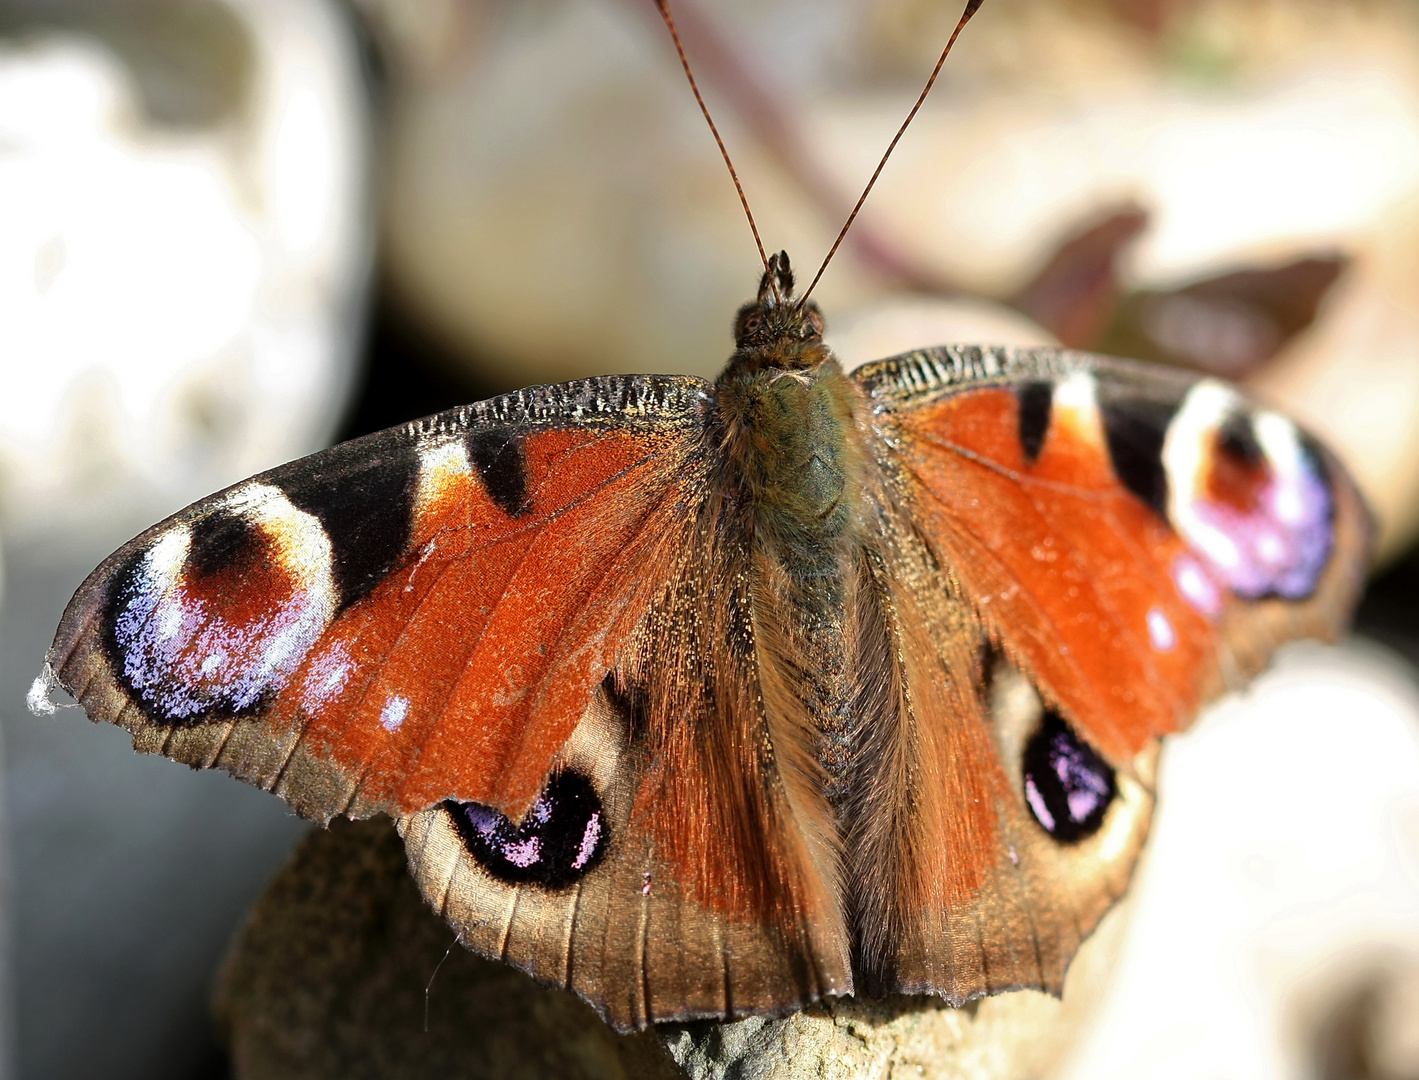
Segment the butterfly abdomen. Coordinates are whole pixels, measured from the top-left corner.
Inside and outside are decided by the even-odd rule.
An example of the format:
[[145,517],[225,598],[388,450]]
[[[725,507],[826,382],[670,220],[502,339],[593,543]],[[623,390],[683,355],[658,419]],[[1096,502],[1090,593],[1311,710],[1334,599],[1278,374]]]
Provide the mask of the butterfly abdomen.
[[862,489],[867,459],[860,446],[857,414],[861,397],[825,348],[814,344],[815,365],[769,363],[732,365],[718,385],[730,477],[740,494],[747,534],[754,551],[753,604],[761,679],[776,753],[783,753],[785,734],[813,757],[814,784],[830,802],[843,783],[852,761],[853,693],[848,627],[853,573],[858,557]]

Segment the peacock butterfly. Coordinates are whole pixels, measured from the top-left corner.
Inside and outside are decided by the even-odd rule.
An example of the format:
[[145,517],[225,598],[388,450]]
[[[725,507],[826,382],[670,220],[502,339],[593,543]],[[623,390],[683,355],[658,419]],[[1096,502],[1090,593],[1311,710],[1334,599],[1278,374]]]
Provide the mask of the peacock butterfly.
[[1284,640],[1339,632],[1361,585],[1370,526],[1357,492],[1336,460],[1291,422],[1217,381],[1066,350],[928,348],[844,372],[823,343],[823,319],[780,252],[734,323],[736,350],[715,382],[680,376],[610,376],[520,391],[369,436],[269,471],[193,505],[126,544],[90,575],[67,608],[31,702],[42,710],[56,681],[95,719],[124,726],[140,750],[227,772],[278,794],[307,818],[393,816],[421,891],[468,947],[583,995],[619,1030],[667,1020],[789,1010],[827,994],[932,993],[958,1005],[978,995],[1027,986],[1059,992],[1069,958],[1125,887],[1149,824],[1156,741],[1261,668]]

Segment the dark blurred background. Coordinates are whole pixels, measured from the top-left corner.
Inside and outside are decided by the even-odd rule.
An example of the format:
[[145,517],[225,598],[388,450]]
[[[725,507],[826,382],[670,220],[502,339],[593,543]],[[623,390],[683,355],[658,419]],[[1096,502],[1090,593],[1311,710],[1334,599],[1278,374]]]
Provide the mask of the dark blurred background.
[[[728,319],[757,278],[753,244],[649,0],[41,0],[0,3],[0,709],[5,814],[0,1076],[218,1078],[228,1069],[207,1012],[211,983],[232,930],[305,826],[264,792],[132,753],[126,735],[69,711],[31,717],[23,704],[65,602],[93,565],[143,527],[216,488],[321,446],[523,385],[618,369],[712,372],[729,350]],[[1248,1002],[1254,1014],[1222,1021],[1204,1009],[1176,1025],[1116,1006],[1106,1040],[1067,1075],[1419,1077],[1419,933],[1419,712],[1408,664],[1419,660],[1419,160],[1419,22],[1409,0],[992,0],[974,23],[819,293],[838,350],[851,362],[938,341],[1061,342],[1238,378],[1317,428],[1355,471],[1377,511],[1381,554],[1347,651],[1290,663],[1372,707],[1374,730],[1337,715],[1334,739],[1368,739],[1390,768],[1328,777],[1323,745],[1267,752],[1236,781],[1262,803],[1331,807],[1320,819],[1251,817],[1242,797],[1216,836],[1187,836],[1183,810],[1160,826],[1151,860],[1178,868],[1206,847],[1235,904],[1197,934],[1222,954],[1188,999]],[[771,246],[816,260],[913,96],[958,12],[928,0],[678,0],[684,35]],[[1246,740],[1211,733],[1178,755],[1176,807],[1208,799]],[[1374,854],[1328,870],[1359,828],[1373,832]],[[1149,986],[1127,982],[1121,997],[1147,1001]],[[1331,973],[1299,995],[1304,969]],[[1179,916],[1163,906],[1137,932]]]

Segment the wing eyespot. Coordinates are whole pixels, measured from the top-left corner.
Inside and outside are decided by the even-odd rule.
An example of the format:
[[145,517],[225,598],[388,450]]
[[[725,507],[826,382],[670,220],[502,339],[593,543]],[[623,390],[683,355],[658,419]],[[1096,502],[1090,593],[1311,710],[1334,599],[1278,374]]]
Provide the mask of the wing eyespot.
[[570,886],[590,872],[604,858],[610,839],[609,819],[590,779],[577,771],[563,770],[553,774],[518,825],[497,810],[481,803],[448,801],[443,805],[469,853],[489,874],[507,884],[531,884],[554,890]]
[[168,529],[130,557],[113,573],[101,617],[103,646],[112,674],[153,724],[180,726],[223,720],[256,712],[281,689],[332,618],[337,601],[329,540],[318,521],[293,506],[278,489],[253,483],[200,519]]
[[1099,830],[1117,793],[1115,771],[1068,726],[1056,711],[1047,708],[1036,731],[1026,742],[1022,757],[1022,779],[1025,801],[1037,823],[1055,840],[1067,844],[1085,839]]
[[1174,402],[1141,396],[1106,397],[1100,402],[1105,438],[1111,465],[1120,483],[1161,517],[1166,518],[1172,477],[1164,461],[1165,440],[1177,408]]
[[1322,454],[1302,431],[1279,414],[1249,407],[1232,388],[1207,379],[1192,386],[1168,431],[1162,457],[1169,478],[1169,520],[1190,548],[1233,593],[1248,601],[1272,596],[1294,601],[1311,597],[1329,567],[1336,539],[1334,493]]

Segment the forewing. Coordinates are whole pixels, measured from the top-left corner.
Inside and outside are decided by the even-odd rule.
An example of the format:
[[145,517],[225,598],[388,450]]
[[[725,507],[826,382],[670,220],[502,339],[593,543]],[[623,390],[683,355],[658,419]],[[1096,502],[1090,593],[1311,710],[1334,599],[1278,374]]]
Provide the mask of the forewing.
[[281,795],[306,816],[408,814],[449,798],[489,803],[519,818],[541,789],[551,761],[592,698],[621,645],[689,539],[681,508],[703,496],[699,458],[703,384],[690,378],[598,379],[520,392],[361,439],[273,470],[196,504],[143,534],[105,561],[80,588],[66,612],[48,658],[53,670],[93,719],[115,722],[133,732],[136,747],[202,767],[217,767]]
[[1344,627],[1360,587],[1368,548],[1369,522],[1351,481],[1334,459],[1283,416],[1253,404],[1224,384],[1083,354],[1044,350],[1016,352],[961,349],[917,353],[858,370],[872,397],[889,467],[916,529],[974,606],[987,632],[1109,760],[1124,765],[1154,737],[1186,727],[1204,702],[1256,672],[1280,641],[1304,636],[1333,637]]
[[1359,498],[1340,466],[1292,424],[1222,385],[1082,354],[951,349],[912,354],[859,369],[856,376],[868,395],[884,484],[881,594],[891,609],[913,761],[905,775],[919,779],[898,830],[912,838],[888,860],[891,880],[878,888],[903,929],[869,958],[875,988],[942,993],[954,1000],[1023,985],[1059,990],[1072,953],[1124,888],[1148,827],[1155,739],[1186,726],[1204,703],[1259,670],[1279,643],[1299,636],[1333,637],[1344,627],[1362,580],[1370,527]]

